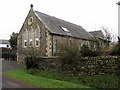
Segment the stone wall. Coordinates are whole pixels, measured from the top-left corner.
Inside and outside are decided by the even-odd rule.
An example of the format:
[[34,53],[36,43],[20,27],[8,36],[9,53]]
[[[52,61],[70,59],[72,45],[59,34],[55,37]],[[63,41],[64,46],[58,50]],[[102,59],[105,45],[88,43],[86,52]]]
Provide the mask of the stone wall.
[[66,74],[72,75],[76,74],[74,75],[78,74],[76,75],[91,75],[102,74],[106,74],[119,75],[120,73],[120,57],[104,57],[100,56],[102,57],[88,57],[80,58],[78,61],[78,65],[72,65],[68,64],[64,65],[67,67],[63,68],[63,64],[62,66],[61,61],[55,58],[40,58],[38,61],[39,65],[39,69],[46,70],[46,71],[59,72]]
[[[58,47],[60,43],[64,44],[64,43],[68,42],[68,44],[73,43],[77,44],[79,50],[81,46],[86,45],[90,48],[93,49],[95,44],[96,47],[96,45],[94,41],[84,40],[72,37],[64,36],[53,35],[53,55],[57,55],[55,54],[58,53],[59,49]],[[91,46],[92,45],[94,46]],[[56,49],[57,49],[57,50],[56,51]]]
[[[22,27],[19,33],[17,41],[17,47],[18,51],[23,49],[27,49],[31,47],[37,48],[41,51],[41,55],[45,56],[46,54],[46,30],[47,30],[44,24],[39,20],[38,19],[36,15],[34,14],[33,10],[30,10],[27,17],[26,16],[25,22],[24,22]],[[39,42],[38,47],[35,46],[35,30],[38,26],[39,32],[39,40],[38,38]],[[21,61],[20,62],[24,60],[24,55],[18,53],[17,56],[17,61]],[[29,37],[29,32],[30,28],[32,31],[32,46],[30,46],[29,40],[30,42]],[[26,32],[26,37],[27,35],[26,39],[27,38],[26,42],[27,41],[26,45],[27,44],[26,48],[25,46],[24,48],[24,38],[23,34],[25,30]],[[28,22],[31,17],[33,18],[33,20],[32,24],[29,25]]]
[[46,56],[51,57],[52,55],[52,35],[49,35],[51,34],[47,31],[49,30],[46,30]]
[[39,63],[39,69],[42,70],[56,72],[61,72],[61,65],[60,60],[59,60],[55,58],[49,57],[50,58],[46,57],[48,58],[40,58],[36,61]]

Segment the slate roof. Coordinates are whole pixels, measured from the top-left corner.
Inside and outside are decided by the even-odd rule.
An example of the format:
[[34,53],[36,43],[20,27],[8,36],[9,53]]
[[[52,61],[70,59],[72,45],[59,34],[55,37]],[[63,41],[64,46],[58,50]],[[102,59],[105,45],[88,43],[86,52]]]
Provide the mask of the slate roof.
[[[88,40],[93,38],[93,36],[89,33],[82,27],[71,23],[60,19],[56,18],[52,16],[47,15],[43,13],[36,11],[34,11],[35,15],[39,18],[39,20],[43,22],[43,23],[50,32],[52,34],[62,35],[66,36],[70,36],[83,39],[87,39]],[[67,29],[68,31],[69,29],[69,32],[65,32],[62,28],[62,27]]]
[[94,31],[88,32],[96,38],[105,39],[104,35],[101,30],[97,31]]

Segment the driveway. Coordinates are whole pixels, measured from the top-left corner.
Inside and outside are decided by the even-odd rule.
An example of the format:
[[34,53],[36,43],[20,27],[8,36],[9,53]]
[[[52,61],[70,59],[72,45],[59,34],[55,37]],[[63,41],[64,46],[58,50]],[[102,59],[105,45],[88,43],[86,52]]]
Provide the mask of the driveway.
[[[0,82],[0,86],[1,84],[3,89],[8,88],[22,88],[20,89],[25,88],[33,88],[27,85],[12,79],[2,76],[2,85]],[[24,66],[24,64],[20,64],[16,61],[14,61],[2,60],[2,73],[14,70],[26,68]]]
[[2,61],[2,72],[5,72],[13,70],[21,69],[25,68],[24,65],[25,64],[21,64],[16,61],[3,60]]
[[20,89],[25,88],[33,88],[29,86],[22,83],[9,78],[3,76],[2,79],[2,87],[3,89],[8,88],[12,89],[13,88],[22,88]]

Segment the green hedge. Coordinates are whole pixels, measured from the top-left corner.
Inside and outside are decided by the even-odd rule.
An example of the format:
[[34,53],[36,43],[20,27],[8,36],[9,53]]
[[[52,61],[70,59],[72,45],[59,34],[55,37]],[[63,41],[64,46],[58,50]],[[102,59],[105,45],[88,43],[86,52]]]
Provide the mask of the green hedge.
[[1,53],[1,57],[5,59],[6,60],[11,60],[16,61],[17,59],[16,51],[8,50],[9,51],[4,51]]

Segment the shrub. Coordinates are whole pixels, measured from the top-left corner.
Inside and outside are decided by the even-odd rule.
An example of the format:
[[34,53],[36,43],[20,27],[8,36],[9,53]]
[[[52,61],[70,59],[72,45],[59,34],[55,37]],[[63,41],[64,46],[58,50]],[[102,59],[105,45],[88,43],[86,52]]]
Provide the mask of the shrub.
[[98,56],[102,53],[101,52],[100,50],[90,50],[88,46],[87,45],[83,45],[80,50],[81,54],[83,57],[92,56]]
[[26,69],[38,69],[38,67],[37,58],[35,56],[34,59],[31,55],[31,57],[26,57],[25,60]]
[[120,55],[120,38],[118,36],[118,44],[114,46],[111,54],[114,55]]
[[58,57],[66,64],[71,64],[75,63],[75,61],[79,58],[80,54],[79,49],[78,51],[78,46],[74,43],[69,44],[67,43],[68,44],[65,43],[63,44],[59,44],[59,52]]
[[78,61],[78,60],[81,55],[78,48],[78,45],[75,43],[68,44],[68,42],[63,43],[65,44],[59,43],[59,48],[58,59],[60,59],[61,60],[62,68],[63,71],[72,69],[76,70],[77,69]]
[[117,45],[113,47],[112,52],[111,54],[114,55],[120,55],[120,45],[118,43]]
[[3,50],[2,53],[2,58],[4,58],[6,60],[11,60],[15,61],[17,57],[16,52],[17,51],[13,50],[7,49],[9,50]]
[[40,57],[40,53],[39,50],[36,49],[31,47],[32,48],[30,48],[23,50],[19,50],[18,52],[24,55],[25,55],[25,63],[26,69],[34,69],[38,68],[38,65],[37,60],[39,55]]

